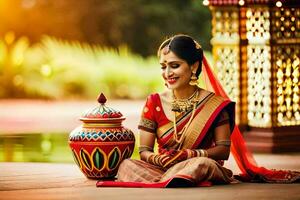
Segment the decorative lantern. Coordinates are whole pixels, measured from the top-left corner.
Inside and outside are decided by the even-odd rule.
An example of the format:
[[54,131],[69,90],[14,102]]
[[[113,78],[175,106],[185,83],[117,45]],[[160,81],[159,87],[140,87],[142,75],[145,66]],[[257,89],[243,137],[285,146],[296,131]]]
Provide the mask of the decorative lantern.
[[218,77],[225,88],[231,99],[237,102],[237,121],[244,133],[248,145],[253,151],[260,152],[271,152],[300,151],[300,85],[299,81],[300,75],[300,6],[299,1],[295,0],[282,1],[276,0],[206,0],[202,2],[210,7],[213,16],[212,23],[213,27],[212,36],[213,54]]
[[131,156],[134,150],[135,138],[132,131],[122,126],[122,121],[125,119],[120,112],[109,107],[105,106],[106,99],[104,95],[101,93],[98,98],[100,105],[86,112],[80,119],[84,124],[71,131],[69,138],[69,144],[73,154],[75,162],[86,177],[95,179],[106,178],[113,178],[116,174],[121,161]]

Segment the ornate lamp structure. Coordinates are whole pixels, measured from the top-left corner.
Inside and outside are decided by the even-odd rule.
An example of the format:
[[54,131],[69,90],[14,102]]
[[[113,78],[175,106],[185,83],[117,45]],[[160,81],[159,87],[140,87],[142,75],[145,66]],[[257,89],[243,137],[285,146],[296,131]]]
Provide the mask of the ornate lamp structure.
[[300,151],[300,59],[300,2],[296,0],[204,0],[203,4],[209,6],[212,14],[212,22],[213,28],[212,33],[213,37],[211,42],[213,46],[213,53],[217,75],[231,99],[237,102],[237,120],[244,133],[249,148],[257,152],[275,152]]

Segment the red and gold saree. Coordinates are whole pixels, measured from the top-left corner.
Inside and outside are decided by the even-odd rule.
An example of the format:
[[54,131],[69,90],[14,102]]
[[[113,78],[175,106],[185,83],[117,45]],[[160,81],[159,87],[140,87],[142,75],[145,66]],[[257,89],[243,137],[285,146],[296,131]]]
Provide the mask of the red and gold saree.
[[[166,95],[153,94],[148,97],[143,113],[139,128],[156,135],[160,153],[169,149],[207,149],[214,146],[215,142],[212,134],[215,127],[225,123],[229,123],[231,131],[231,151],[242,173],[238,176],[240,180],[247,181],[278,183],[292,183],[300,180],[300,173],[291,171],[271,170],[257,166],[251,153],[246,147],[245,142],[238,128],[234,123],[234,103],[229,100],[221,85],[215,77],[210,68],[205,58],[203,59],[203,70],[202,74],[206,84],[207,91],[203,90],[198,102],[194,116],[189,126],[185,127],[191,116],[191,111],[183,113],[176,117],[176,127],[178,131],[187,128],[183,142],[179,144],[174,141],[174,129],[173,124],[169,117],[163,111],[169,109]],[[120,165],[117,181],[99,181],[96,186],[105,187],[110,187],[114,186],[125,187],[166,187],[199,186],[205,186],[218,183],[229,183],[233,181],[232,172],[222,166],[223,161],[217,161],[204,157],[196,157],[181,161],[167,169],[156,166],[140,160],[126,160]]]
[[[159,153],[172,149],[178,150],[185,149],[207,149],[216,145],[213,136],[213,128],[224,123],[229,123],[232,131],[234,126],[234,103],[206,90],[201,90],[193,116],[192,110],[182,113],[176,117],[176,128],[179,132],[186,127],[186,134],[181,144],[177,143],[174,138],[174,129],[173,122],[167,116],[164,111],[168,109],[169,101],[167,97],[171,93],[157,94],[150,95],[143,110],[143,114],[140,122],[139,129],[155,134],[159,145]],[[205,157],[193,157],[195,158],[185,159],[168,168],[159,167],[140,160],[135,160],[129,159],[124,161],[120,166],[118,173],[118,180],[115,182],[98,182],[98,186],[112,186],[135,187],[168,187],[209,185],[212,183],[229,183],[233,181],[232,174],[230,170],[223,167],[223,161],[218,161]],[[190,126],[185,126],[192,116]],[[180,160],[180,154],[176,159]]]

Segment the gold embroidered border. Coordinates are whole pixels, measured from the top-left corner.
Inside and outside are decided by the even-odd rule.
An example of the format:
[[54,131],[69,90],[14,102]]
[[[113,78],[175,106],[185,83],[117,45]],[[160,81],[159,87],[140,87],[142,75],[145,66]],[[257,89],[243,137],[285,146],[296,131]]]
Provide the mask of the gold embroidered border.
[[162,136],[164,133],[173,128],[173,122],[170,122],[162,126],[157,129],[157,134],[158,136]]
[[203,135],[202,131],[209,119],[215,110],[224,100],[222,97],[218,96],[212,96],[214,97],[210,98],[208,102],[206,102],[206,103],[202,109],[193,120],[190,126],[188,127],[187,134],[182,146],[183,149],[191,149],[193,145],[202,132]]
[[139,125],[139,126],[144,127],[151,130],[155,131],[157,127],[156,123],[150,120],[145,118],[141,118]]

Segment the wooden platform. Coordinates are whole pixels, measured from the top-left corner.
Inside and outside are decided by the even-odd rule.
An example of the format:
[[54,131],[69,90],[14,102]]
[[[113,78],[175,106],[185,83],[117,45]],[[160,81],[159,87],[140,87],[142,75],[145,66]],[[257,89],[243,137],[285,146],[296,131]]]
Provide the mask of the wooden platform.
[[243,131],[243,135],[246,141],[248,148],[253,152],[275,153],[294,152],[300,152],[300,126],[293,126],[289,127],[285,127],[263,128],[252,128],[248,131]]
[[[40,200],[51,199],[55,200],[62,199],[78,200],[86,199],[91,200],[95,199],[110,200],[122,199],[129,200],[154,200],[161,199],[180,200],[185,199],[190,200],[213,199],[223,199],[221,200],[238,199],[248,200],[257,199],[284,199],[288,200],[299,199],[300,195],[300,184],[269,184],[243,183],[197,188],[150,189],[140,188],[99,188],[95,187],[96,181],[87,179],[79,170],[75,164],[60,164],[38,163],[0,163],[0,200]],[[260,155],[256,156],[258,162],[262,165],[270,168],[300,170],[300,154],[294,155]],[[229,164],[227,167],[231,168],[237,174],[236,166]],[[232,157],[228,163],[233,163]]]

